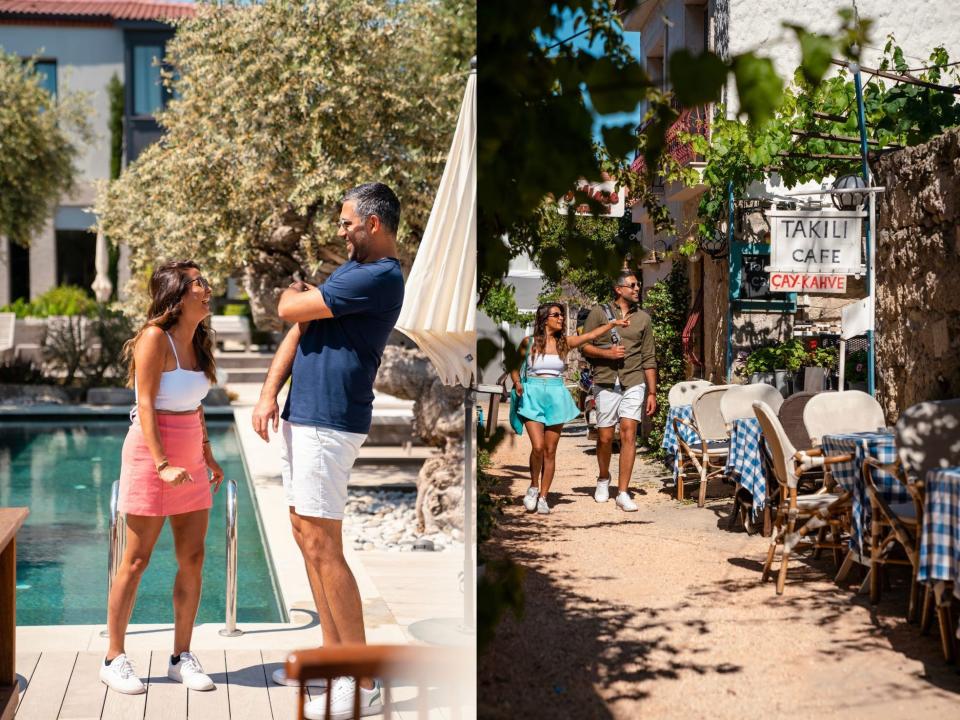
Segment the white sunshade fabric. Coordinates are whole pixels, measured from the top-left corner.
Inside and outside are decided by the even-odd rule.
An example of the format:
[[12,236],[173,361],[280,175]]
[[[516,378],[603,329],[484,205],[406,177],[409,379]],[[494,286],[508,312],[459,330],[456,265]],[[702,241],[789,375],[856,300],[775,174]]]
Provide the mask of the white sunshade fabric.
[[428,222],[406,285],[404,303],[396,327],[413,340],[430,359],[444,384],[469,387],[476,376],[476,313],[474,305],[477,290],[476,261],[476,73],[470,72],[455,134]]

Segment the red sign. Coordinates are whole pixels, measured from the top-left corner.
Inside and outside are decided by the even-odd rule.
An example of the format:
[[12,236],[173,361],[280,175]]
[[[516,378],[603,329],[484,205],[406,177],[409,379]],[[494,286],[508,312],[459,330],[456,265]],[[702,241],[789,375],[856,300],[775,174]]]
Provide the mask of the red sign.
[[779,272],[770,272],[770,290],[775,292],[826,293],[845,293],[847,289],[847,275],[815,274]]

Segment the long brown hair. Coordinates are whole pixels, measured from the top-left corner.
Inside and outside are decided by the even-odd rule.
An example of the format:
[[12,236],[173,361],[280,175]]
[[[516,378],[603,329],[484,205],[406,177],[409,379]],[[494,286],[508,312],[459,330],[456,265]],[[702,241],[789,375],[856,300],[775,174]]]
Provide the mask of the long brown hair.
[[[178,321],[182,313],[184,296],[190,284],[190,279],[186,271],[190,269],[200,270],[197,264],[191,261],[170,261],[154,270],[149,283],[151,301],[147,314],[147,320],[134,337],[124,345],[124,355],[129,364],[128,386],[133,388],[135,379],[134,351],[137,343],[146,329],[150,327],[158,327],[168,332]],[[197,326],[192,342],[200,369],[212,383],[216,383],[216,370],[213,352],[213,342],[207,319]]]
[[563,326],[556,337],[557,352],[561,360],[565,360],[569,349],[566,340],[566,308],[560,303],[553,302],[540,305],[536,310],[533,340],[533,348],[530,355],[532,357],[545,354],[546,344],[546,327],[551,309],[556,308],[562,313]]

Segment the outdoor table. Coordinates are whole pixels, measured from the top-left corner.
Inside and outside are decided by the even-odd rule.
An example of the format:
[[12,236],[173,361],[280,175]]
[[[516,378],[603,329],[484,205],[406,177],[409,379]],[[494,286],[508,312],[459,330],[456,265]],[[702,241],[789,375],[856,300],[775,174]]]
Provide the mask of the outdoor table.
[[925,503],[917,579],[920,583],[934,583],[937,594],[938,605],[941,601],[945,582],[953,582],[954,594],[960,597],[960,466],[946,468],[933,470],[927,472],[925,486]]
[[30,512],[27,508],[0,508],[0,720],[11,720],[17,707],[18,687],[15,665],[16,607],[16,534]]
[[764,510],[767,494],[767,480],[764,470],[762,436],[762,429],[759,421],[756,417],[736,419],[732,423],[728,458],[724,473],[732,481],[737,483],[749,492],[753,499],[751,512],[754,519]]
[[[832,435],[822,437],[822,449],[824,456],[852,455],[853,459],[848,462],[831,464],[829,468],[834,480],[845,490],[851,493],[852,536],[850,543],[851,549],[863,556],[863,535],[868,531],[871,516],[870,504],[862,474],[863,463],[866,458],[871,457],[884,464],[894,463],[897,458],[894,434],[892,430],[877,431]],[[871,468],[872,477],[879,494],[890,503],[910,502],[911,498],[906,487],[891,474]]]
[[[667,453],[673,456],[673,478],[676,483],[679,473],[679,447],[674,427],[674,417],[694,423],[692,404],[671,407],[668,412],[664,434],[661,446]],[[692,429],[684,425],[680,425],[681,436],[686,443],[691,445],[699,443],[699,438]]]

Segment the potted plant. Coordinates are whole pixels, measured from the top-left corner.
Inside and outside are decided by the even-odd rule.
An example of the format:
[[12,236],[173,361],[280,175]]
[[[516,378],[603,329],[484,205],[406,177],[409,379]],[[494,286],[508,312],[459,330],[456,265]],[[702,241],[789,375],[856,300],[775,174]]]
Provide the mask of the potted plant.
[[[830,379],[835,373],[837,368],[838,352],[836,347],[827,348],[819,347],[815,347],[808,353],[805,367],[819,367],[825,369],[828,383],[825,387],[830,387],[829,383]],[[801,368],[797,377],[802,380],[798,387],[802,387],[802,382],[803,368]]]
[[778,361],[778,352],[776,347],[770,346],[755,349],[747,356],[744,367],[748,376],[750,384],[765,383],[773,385],[775,380],[774,371]]
[[794,383],[794,376],[801,368],[807,359],[808,353],[802,340],[798,338],[792,338],[778,346],[778,360],[775,370],[774,386],[785,396],[789,394]]

